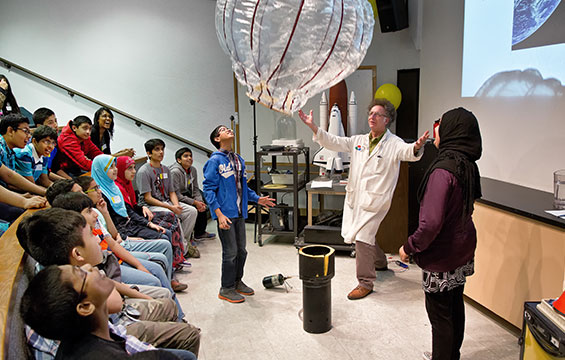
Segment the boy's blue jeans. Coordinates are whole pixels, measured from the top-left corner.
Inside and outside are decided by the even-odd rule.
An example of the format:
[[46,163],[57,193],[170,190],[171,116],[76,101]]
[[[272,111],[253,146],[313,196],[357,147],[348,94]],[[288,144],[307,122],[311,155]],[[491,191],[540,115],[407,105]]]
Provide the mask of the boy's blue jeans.
[[246,246],[245,220],[242,216],[237,218],[231,218],[230,229],[226,230],[220,229],[218,224],[218,232],[222,247],[222,264],[221,287],[226,289],[235,288],[236,282],[240,281],[243,277],[244,267],[247,255]]

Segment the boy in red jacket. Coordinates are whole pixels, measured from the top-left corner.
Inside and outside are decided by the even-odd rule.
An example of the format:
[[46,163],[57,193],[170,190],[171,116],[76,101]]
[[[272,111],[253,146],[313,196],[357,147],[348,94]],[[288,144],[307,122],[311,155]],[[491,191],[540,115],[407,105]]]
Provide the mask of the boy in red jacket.
[[58,146],[60,154],[58,154],[60,169],[64,171],[72,177],[78,176],[91,170],[92,160],[97,156],[103,153],[92,142],[90,138],[92,123],[90,119],[86,116],[78,116],[64,127],[58,139]]

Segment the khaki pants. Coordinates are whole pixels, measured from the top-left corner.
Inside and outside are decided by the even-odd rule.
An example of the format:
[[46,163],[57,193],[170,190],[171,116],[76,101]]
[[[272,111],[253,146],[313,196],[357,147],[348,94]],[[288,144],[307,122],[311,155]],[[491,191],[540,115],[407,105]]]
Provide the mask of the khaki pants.
[[165,322],[139,321],[127,326],[127,334],[134,336],[140,340],[149,343],[154,346],[160,348],[168,348],[188,350],[198,356],[200,341],[200,329],[190,324],[182,322]]
[[174,321],[178,320],[178,311],[175,301],[169,298],[161,298],[148,300],[146,299],[131,299],[127,298],[124,302],[128,305],[132,306],[140,312],[140,320],[155,321],[161,322]]
[[387,264],[386,256],[377,244],[371,245],[357,240],[355,245],[356,255],[356,273],[359,285],[368,289],[373,289],[373,284],[376,279],[376,272],[375,268],[384,268]]

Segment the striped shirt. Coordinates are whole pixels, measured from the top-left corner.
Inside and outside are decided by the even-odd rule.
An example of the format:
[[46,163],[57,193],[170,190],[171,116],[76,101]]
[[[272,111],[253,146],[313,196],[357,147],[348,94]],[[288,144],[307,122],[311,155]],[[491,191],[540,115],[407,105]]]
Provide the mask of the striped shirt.
[[8,146],[3,136],[1,134],[0,137],[0,163],[4,164],[4,165],[13,170],[15,170],[15,154],[13,150]]
[[48,158],[38,155],[36,149],[31,142],[21,149],[16,148],[14,151],[16,156],[16,160],[15,164],[16,166],[14,170],[18,173],[23,176],[32,176],[36,182],[42,173],[48,175]]

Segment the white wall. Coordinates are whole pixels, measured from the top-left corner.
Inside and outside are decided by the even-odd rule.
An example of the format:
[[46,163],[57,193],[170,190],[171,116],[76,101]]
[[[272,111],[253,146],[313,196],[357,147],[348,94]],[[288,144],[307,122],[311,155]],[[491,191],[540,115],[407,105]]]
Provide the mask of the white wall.
[[[108,1],[21,0],[2,2],[0,16],[2,27],[0,34],[0,56],[58,82],[213,150],[208,137],[211,130],[219,123],[226,123],[234,108],[231,64],[218,45],[214,25],[215,2],[207,0],[175,0],[164,2],[140,0]],[[70,100],[65,94],[12,71],[0,68],[10,79],[19,104],[33,112],[37,107],[46,106],[55,110],[61,124],[82,113],[92,117],[97,107],[80,100]],[[134,146],[138,154],[144,154],[143,142],[152,137],[163,136],[147,129],[139,129],[129,121],[117,117],[113,150]],[[174,152],[181,144],[165,137],[167,147],[165,163],[174,162]],[[205,157],[200,154],[196,159],[196,165],[204,163]]]
[[549,98],[499,98],[495,99],[473,98],[460,98],[461,82],[464,6],[464,0],[426,0],[423,15],[422,49],[420,58],[421,76],[420,101],[420,118],[419,127],[420,133],[431,128],[433,121],[452,108],[462,106],[473,112],[479,120],[483,141],[483,157],[478,163],[482,176],[488,177],[546,191],[553,192],[553,171],[565,168],[565,123],[563,115],[565,111],[565,100],[561,98],[557,100]]

